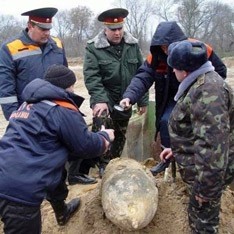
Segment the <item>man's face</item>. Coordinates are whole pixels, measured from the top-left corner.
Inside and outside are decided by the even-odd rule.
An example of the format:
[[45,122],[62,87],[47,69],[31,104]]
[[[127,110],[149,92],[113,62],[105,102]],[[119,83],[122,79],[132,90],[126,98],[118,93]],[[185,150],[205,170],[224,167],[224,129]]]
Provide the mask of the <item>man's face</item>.
[[162,49],[164,53],[168,55],[168,46],[166,45],[161,45],[161,49]]
[[29,31],[28,32],[29,37],[34,41],[39,44],[43,44],[47,43],[50,35],[50,29],[45,29],[41,28],[36,25],[29,23],[28,26]]
[[174,68],[173,71],[175,74],[178,81],[181,82],[187,77],[188,74],[189,73],[183,70],[178,70]]
[[123,28],[112,29],[106,28],[105,29],[105,34],[109,42],[111,42],[113,44],[119,44],[121,41],[123,37],[124,32]]

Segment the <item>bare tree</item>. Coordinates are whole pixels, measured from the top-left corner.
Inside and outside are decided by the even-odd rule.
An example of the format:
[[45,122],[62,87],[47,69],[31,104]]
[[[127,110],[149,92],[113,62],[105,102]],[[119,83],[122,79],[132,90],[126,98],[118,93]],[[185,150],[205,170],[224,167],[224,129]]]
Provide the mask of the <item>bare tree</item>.
[[144,50],[145,45],[144,45],[148,38],[149,33],[148,30],[148,25],[150,25],[150,21],[152,24],[152,17],[155,16],[156,2],[157,1],[151,0],[140,1],[132,0],[119,0],[118,2],[119,6],[128,9],[129,13],[128,17],[126,18],[125,25],[128,31],[139,40],[139,46]]
[[9,38],[14,36],[20,33],[21,30],[23,29],[22,22],[19,22],[17,19],[10,15],[1,15],[0,18],[0,44]]
[[88,34],[88,39],[90,39],[96,36],[103,28],[104,27],[102,22],[99,22],[97,19],[98,16],[96,16],[93,21],[89,29]]
[[73,51],[77,53],[78,55],[82,55],[84,51],[84,48],[88,33],[92,20],[93,13],[89,8],[82,6],[78,6],[78,7],[71,9],[69,13],[70,14],[69,19],[70,17],[71,26],[71,30],[70,35],[73,39]]
[[65,11],[59,11],[55,16],[53,22],[53,29],[57,34],[56,36],[60,37],[63,40],[70,35],[71,29],[71,24],[69,15],[70,15],[68,10],[63,10]]
[[175,14],[175,9],[177,5],[178,0],[166,0],[168,1],[157,0],[154,12],[155,12],[155,15],[157,15],[160,21],[161,20],[167,21],[171,20],[176,19]]
[[93,12],[88,8],[84,6],[78,6],[78,7],[63,11],[58,12],[55,17],[53,29],[57,34],[63,41],[65,45],[67,56],[72,57],[82,56],[84,51],[85,44],[87,40],[91,25],[92,25],[92,20]]
[[191,37],[195,37],[199,30],[205,23],[205,22],[210,19],[207,18],[211,17],[209,13],[209,8],[207,8],[208,4],[205,0],[183,0],[179,1],[181,2],[177,10],[177,14],[178,20],[181,24],[182,25],[187,36]]
[[219,52],[232,49],[233,47],[233,36],[234,32],[233,26],[234,20],[233,13],[233,9],[229,5],[220,3],[219,1],[195,0],[181,0],[178,7],[176,11],[177,20],[182,26],[184,30],[186,35],[190,37],[194,37],[210,44]]
[[86,39],[87,33],[92,21],[93,12],[88,8],[83,6],[79,6],[76,8],[74,8],[70,10],[70,14],[71,30],[70,34],[71,32],[72,37],[76,37],[78,42],[80,42]]
[[[144,54],[148,53],[151,37],[160,21],[176,20],[182,27],[187,36],[196,38],[212,45],[213,48],[221,54],[233,55],[234,49],[234,10],[230,5],[224,4],[217,0],[169,0],[165,1],[159,0],[115,0],[115,6],[128,9],[129,14],[125,22],[126,29],[131,33],[139,40],[139,44]],[[101,30],[102,25],[97,19],[89,8],[83,6],[79,6],[70,10],[61,11],[57,13],[54,19],[52,33],[61,38],[64,42],[67,55],[71,57],[83,56],[85,47],[87,40],[95,36]],[[0,15],[0,43],[17,34],[26,26],[26,23],[20,22],[10,15]]]
[[210,29],[209,38],[206,38],[207,42],[209,40],[216,49],[220,51],[220,53],[224,53],[233,54],[234,50],[234,26],[233,28],[234,22],[234,13],[232,9],[229,5],[220,3],[219,2],[216,6],[213,14],[214,16],[212,19],[212,24],[211,22]]

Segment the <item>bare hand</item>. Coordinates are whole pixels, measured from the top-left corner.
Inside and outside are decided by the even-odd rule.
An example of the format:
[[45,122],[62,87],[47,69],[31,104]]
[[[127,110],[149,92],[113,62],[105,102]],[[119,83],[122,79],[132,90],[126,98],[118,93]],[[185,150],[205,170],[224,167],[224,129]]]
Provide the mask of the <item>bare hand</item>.
[[141,106],[143,107],[138,107],[138,112],[136,112],[140,115],[141,115],[147,112],[147,106]]
[[107,116],[109,115],[109,111],[107,103],[97,103],[93,108],[93,116],[96,117],[100,117],[104,111],[105,113],[106,111]]
[[161,160],[165,162],[167,158],[168,159],[171,159],[169,158],[173,157],[172,151],[171,148],[165,148],[160,154],[160,156],[159,156]]
[[105,126],[103,125],[102,124],[100,132],[101,131],[103,131],[107,133],[109,137],[110,141],[110,142],[103,137],[105,144],[105,151],[102,153],[106,153],[108,150],[109,149],[110,149],[111,142],[113,142],[115,137],[114,134],[114,130],[112,129],[105,129]]
[[115,137],[114,134],[114,129],[105,129],[105,127],[103,124],[101,127],[101,130],[99,131],[103,131],[107,133],[109,137],[111,142],[113,142]]
[[130,109],[132,106],[130,103],[130,99],[129,98],[125,98],[121,100],[119,104],[121,105],[119,106],[121,106],[126,110]]

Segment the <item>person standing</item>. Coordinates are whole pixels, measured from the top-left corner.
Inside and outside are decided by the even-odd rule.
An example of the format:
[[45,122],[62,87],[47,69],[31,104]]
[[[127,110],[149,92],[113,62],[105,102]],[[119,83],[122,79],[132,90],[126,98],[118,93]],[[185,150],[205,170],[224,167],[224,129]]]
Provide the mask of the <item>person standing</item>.
[[[99,132],[95,133],[89,131],[87,126],[79,109],[84,99],[73,93],[76,80],[75,74],[68,67],[61,65],[53,65],[48,68],[43,79],[37,78],[30,82],[24,89],[22,93],[22,100],[24,101],[20,107],[10,115],[7,129],[0,142],[0,215],[4,225],[4,233],[41,233],[41,217],[40,206],[44,198],[55,191],[60,182],[63,175],[65,164],[71,151],[80,157],[88,158],[100,155],[106,151],[114,138],[114,131],[103,127]],[[59,203],[59,204],[52,203],[55,207],[57,220],[60,225],[64,224],[74,213],[78,209],[81,199],[75,198],[72,204]]]
[[39,8],[20,14],[23,16],[28,16],[27,28],[23,30],[21,34],[3,43],[0,49],[0,102],[4,116],[8,120],[12,112],[18,109],[18,108],[23,102],[21,94],[25,86],[31,81],[36,78],[42,78],[48,67],[53,64],[62,64],[66,66],[68,65],[63,45],[59,38],[50,36],[50,31],[52,27],[52,19],[59,9],[55,8]]
[[193,233],[218,233],[220,205],[222,193],[226,186],[232,182],[234,177],[234,94],[231,88],[217,73],[211,63],[207,58],[207,49],[203,42],[192,42],[187,40],[177,43],[173,43],[169,46],[167,62],[173,69],[180,85],[175,97],[176,104],[169,119],[169,129],[171,144],[171,148],[167,148],[159,155],[162,160],[174,157],[179,167],[179,171],[184,182],[188,185],[189,195],[188,215],[189,219],[189,224]]
[[[124,106],[127,108],[136,103],[149,89],[155,83],[155,107],[156,119],[155,126],[156,130],[155,135],[155,142],[159,134],[162,148],[170,147],[170,139],[168,131],[168,119],[176,103],[174,97],[178,90],[179,83],[171,67],[167,63],[167,56],[168,47],[171,43],[189,39],[175,21],[168,21],[159,23],[153,36],[151,42],[150,53],[142,66],[138,69],[137,73],[124,93],[120,105]],[[219,75],[225,79],[227,70],[225,65],[210,46],[206,44],[208,58],[212,63]],[[165,166],[157,165],[151,168],[151,172],[155,175],[160,170],[165,168]],[[192,41],[197,40],[189,38]]]
[[[141,65],[143,61],[141,52],[137,40],[128,32],[124,28],[124,20],[128,14],[128,10],[121,8],[114,8],[103,12],[98,16],[98,20],[104,24],[104,29],[94,38],[88,41],[85,52],[84,68],[83,69],[85,84],[90,95],[90,106],[93,112],[93,122],[92,131],[98,131],[100,123],[104,123],[115,130],[115,139],[106,155],[103,155],[103,160],[99,166],[101,173],[110,159],[120,157],[124,147],[126,139],[125,135],[130,118],[132,113],[131,109],[121,112],[113,108],[115,104],[118,104],[121,99],[124,92],[137,70]],[[138,106],[139,114],[142,114],[146,112],[146,107],[148,104],[148,93],[138,100]]]

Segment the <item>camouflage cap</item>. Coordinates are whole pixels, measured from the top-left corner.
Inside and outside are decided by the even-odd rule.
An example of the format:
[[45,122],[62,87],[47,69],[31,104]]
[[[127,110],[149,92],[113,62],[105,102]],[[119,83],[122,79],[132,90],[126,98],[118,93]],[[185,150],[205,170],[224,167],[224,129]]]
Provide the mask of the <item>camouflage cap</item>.
[[121,28],[123,27],[124,19],[128,15],[128,11],[126,9],[122,8],[115,8],[102,12],[98,17],[98,21],[103,22],[105,26],[106,26],[111,29]]
[[29,16],[29,21],[34,23],[35,24],[39,27],[45,29],[51,29],[52,27],[52,17],[56,14],[58,10],[57,8],[48,7],[46,8],[42,8],[36,9],[22,13],[21,15],[24,16]]

